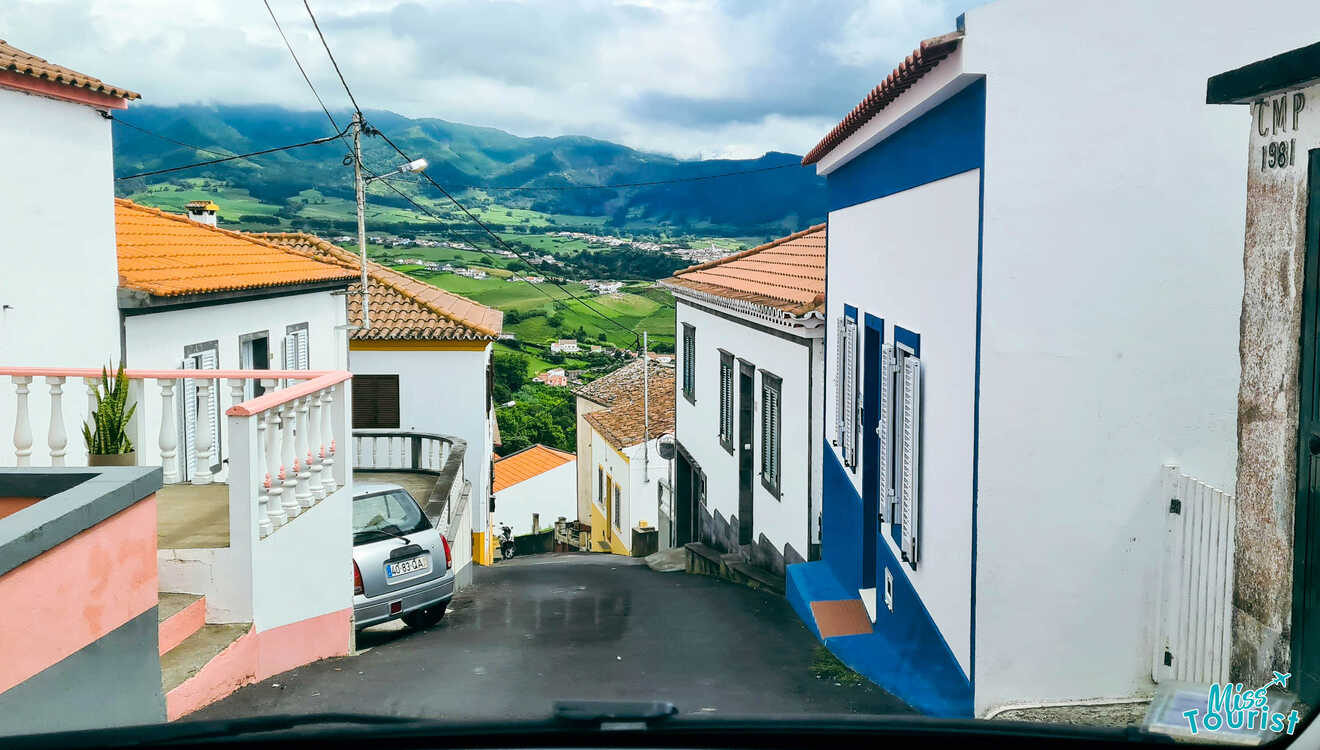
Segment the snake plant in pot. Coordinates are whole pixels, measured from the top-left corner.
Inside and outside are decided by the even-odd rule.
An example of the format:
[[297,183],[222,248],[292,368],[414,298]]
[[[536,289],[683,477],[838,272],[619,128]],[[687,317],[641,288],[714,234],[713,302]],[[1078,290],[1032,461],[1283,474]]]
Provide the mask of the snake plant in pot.
[[127,433],[128,424],[136,409],[136,404],[128,405],[128,383],[122,362],[112,379],[106,368],[102,369],[101,383],[95,392],[96,408],[91,415],[91,424],[84,422],[82,428],[89,455],[89,466],[131,466],[136,464],[136,456],[133,444]]

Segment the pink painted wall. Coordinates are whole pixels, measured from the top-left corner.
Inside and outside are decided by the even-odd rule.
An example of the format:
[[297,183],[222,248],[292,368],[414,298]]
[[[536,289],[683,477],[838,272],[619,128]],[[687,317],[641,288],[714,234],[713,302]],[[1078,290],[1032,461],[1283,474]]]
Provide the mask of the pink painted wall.
[[206,602],[205,597],[201,597],[159,624],[158,633],[158,652],[162,655],[177,646],[190,635],[205,626]]
[[26,508],[38,502],[41,498],[33,497],[16,497],[6,496],[0,498],[0,519]]
[[26,680],[158,604],[156,548],[156,504],[154,494],[97,525],[78,534],[0,577],[0,688],[0,693]]
[[166,698],[168,719],[172,721],[195,711],[226,696],[241,687],[320,659],[348,655],[352,624],[350,608],[260,632],[249,632],[237,639],[194,675],[169,692]]

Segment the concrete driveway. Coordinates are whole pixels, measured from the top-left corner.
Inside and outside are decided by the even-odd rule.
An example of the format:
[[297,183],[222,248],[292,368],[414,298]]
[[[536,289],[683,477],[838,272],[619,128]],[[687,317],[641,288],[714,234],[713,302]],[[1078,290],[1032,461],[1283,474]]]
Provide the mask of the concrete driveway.
[[874,686],[847,686],[813,676],[810,663],[817,643],[783,598],[715,579],[681,573],[657,573],[637,560],[602,554],[567,553],[520,558],[477,570],[474,585],[457,595],[444,621],[428,631],[414,632],[394,622],[358,634],[358,655],[319,662],[245,688],[188,718],[222,718],[268,714],[351,711],[449,719],[546,718],[559,699],[670,700],[683,712],[715,712],[731,714],[876,713],[907,712],[902,703]]

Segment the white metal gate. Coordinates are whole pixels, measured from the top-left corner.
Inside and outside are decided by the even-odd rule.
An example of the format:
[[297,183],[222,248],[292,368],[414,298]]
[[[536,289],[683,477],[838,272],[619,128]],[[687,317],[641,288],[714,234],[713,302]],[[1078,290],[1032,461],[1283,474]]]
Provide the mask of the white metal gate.
[[1155,621],[1156,629],[1152,668],[1153,680],[1178,680],[1207,683],[1227,681],[1232,607],[1235,505],[1233,496],[1179,472],[1178,466],[1165,465],[1162,472],[1161,501],[1166,517],[1166,532]]

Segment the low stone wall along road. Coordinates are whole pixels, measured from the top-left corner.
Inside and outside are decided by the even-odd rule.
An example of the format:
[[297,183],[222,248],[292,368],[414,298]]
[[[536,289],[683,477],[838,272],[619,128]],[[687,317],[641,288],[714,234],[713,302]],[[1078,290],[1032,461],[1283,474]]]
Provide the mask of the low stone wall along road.
[[684,713],[711,712],[734,715],[908,712],[903,704],[877,687],[850,685],[812,675],[812,660],[818,644],[783,598],[716,579],[682,573],[656,573],[638,560],[603,554],[563,553],[519,558],[476,570],[474,585],[457,595],[442,623],[421,633],[392,622],[358,634],[358,655],[315,663],[240,690],[188,718],[201,719],[322,712],[380,713],[455,720],[539,719],[549,717],[555,699],[670,700]]

